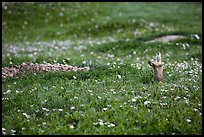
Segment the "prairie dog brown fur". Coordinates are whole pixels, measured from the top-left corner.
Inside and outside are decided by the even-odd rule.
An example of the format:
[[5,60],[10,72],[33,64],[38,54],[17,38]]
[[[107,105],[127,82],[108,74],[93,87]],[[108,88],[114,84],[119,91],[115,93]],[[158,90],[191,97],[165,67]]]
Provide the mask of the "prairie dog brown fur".
[[163,78],[163,74],[162,61],[161,54],[162,53],[158,52],[156,54],[156,60],[155,61],[151,61],[149,60],[148,62],[150,66],[154,69],[154,79],[157,81],[162,82]]

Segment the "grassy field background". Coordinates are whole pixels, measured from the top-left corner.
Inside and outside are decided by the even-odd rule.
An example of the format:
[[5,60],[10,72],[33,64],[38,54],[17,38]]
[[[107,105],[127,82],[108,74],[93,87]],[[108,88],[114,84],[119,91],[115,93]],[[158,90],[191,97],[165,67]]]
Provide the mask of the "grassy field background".
[[[6,6],[2,8],[2,67],[19,65],[24,62],[43,63],[57,63],[66,64],[74,66],[88,66],[92,69],[88,71],[56,73],[57,72],[45,72],[38,74],[30,74],[13,78],[2,78],[2,134],[14,134],[18,135],[31,134],[80,134],[84,135],[91,134],[102,135],[100,134],[143,135],[171,134],[200,135],[202,131],[202,28],[202,3],[165,3],[152,2],[144,3],[140,2],[132,3],[125,2],[103,3],[71,2],[69,3],[18,3]],[[154,58],[157,51],[160,51],[163,57],[164,79],[164,83],[161,85],[153,81],[152,69],[147,62],[147,57]],[[171,34],[177,34],[186,36],[186,38],[166,43],[145,43],[146,41],[151,40],[160,36],[170,35]]]

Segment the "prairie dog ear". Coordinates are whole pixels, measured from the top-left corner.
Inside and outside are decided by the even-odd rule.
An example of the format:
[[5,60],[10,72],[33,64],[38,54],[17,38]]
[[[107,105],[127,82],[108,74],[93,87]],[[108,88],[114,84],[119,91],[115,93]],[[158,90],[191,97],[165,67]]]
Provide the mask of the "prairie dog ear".
[[161,62],[162,61],[161,57],[161,53],[159,52],[157,52],[156,55],[156,62]]

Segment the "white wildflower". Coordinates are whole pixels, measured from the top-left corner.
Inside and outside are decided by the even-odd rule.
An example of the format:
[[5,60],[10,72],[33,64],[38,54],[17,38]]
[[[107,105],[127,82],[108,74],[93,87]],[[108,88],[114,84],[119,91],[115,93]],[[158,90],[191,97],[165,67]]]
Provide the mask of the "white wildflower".
[[11,92],[11,90],[6,90],[8,91],[3,94],[7,94]]
[[195,108],[194,111],[198,111],[199,110]]
[[136,99],[134,98],[133,97],[132,102],[136,102]]
[[45,108],[41,108],[44,109],[42,110],[49,111],[49,110]]
[[121,75],[117,75],[117,76],[120,80],[122,78]]
[[104,125],[103,121],[101,121],[100,120],[99,125]]
[[103,108],[104,112],[105,111],[109,108]]
[[168,104],[166,103],[160,103],[160,105],[164,106]]
[[150,104],[152,102],[148,101],[146,101],[145,100],[144,105]]
[[13,132],[13,133],[17,131],[12,129],[11,128],[11,132]]
[[75,127],[72,125],[68,126],[72,129]]
[[75,76],[72,77],[75,79],[77,79],[77,77]]
[[72,110],[76,108],[73,106],[69,108]]
[[115,127],[115,124],[111,123],[107,126],[110,127]]
[[176,100],[180,99],[180,97],[178,96],[175,98],[173,99]]
[[185,103],[188,104],[189,104],[188,100],[185,100]]
[[197,39],[201,39],[200,38],[198,34],[193,34],[193,38]]
[[31,117],[27,114],[25,113],[21,113],[25,116],[27,117],[25,118],[29,118]]
[[189,119],[185,120],[190,123],[192,121]]
[[138,98],[142,98],[144,97],[137,95],[139,96],[133,97],[137,99]]

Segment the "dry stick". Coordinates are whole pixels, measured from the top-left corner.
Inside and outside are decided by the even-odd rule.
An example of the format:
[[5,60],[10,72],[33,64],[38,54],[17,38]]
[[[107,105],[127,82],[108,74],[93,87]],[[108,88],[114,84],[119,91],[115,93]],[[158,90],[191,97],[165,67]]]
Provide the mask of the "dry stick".
[[160,82],[161,84],[163,79],[163,74],[162,61],[161,54],[159,51],[156,55],[156,60],[155,61],[151,61],[149,60],[148,62],[150,66],[154,69],[154,78],[155,80]]

